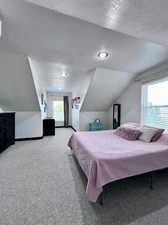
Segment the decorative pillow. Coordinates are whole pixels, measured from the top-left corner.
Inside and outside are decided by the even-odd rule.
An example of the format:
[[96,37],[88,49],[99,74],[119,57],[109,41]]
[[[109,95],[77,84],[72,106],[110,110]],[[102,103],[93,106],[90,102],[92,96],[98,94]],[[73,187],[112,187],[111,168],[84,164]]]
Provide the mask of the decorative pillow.
[[157,129],[155,128],[143,126],[143,128],[142,126],[139,130],[143,133],[139,136],[139,140],[146,142],[151,142],[153,137],[156,135],[157,131]]
[[154,142],[156,141],[160,138],[162,134],[165,130],[160,128],[153,127],[149,126],[144,126],[147,127],[151,128],[156,129],[156,132],[154,136],[153,136],[151,141]]
[[115,130],[117,131],[114,131],[114,135],[115,133],[116,135],[121,137],[127,140],[135,140],[139,138],[139,137],[142,133],[140,130],[127,127],[120,127]]
[[135,128],[139,128],[140,126],[140,124],[131,122],[127,122],[129,123],[122,124],[121,127],[126,127],[134,129]]

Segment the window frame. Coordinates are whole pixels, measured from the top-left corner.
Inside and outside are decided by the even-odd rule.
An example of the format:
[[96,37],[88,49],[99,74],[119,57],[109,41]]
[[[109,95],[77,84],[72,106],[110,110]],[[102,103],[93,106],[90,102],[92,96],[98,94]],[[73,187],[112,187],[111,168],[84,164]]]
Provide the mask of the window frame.
[[[141,91],[141,118],[140,122],[141,120],[141,125],[152,126],[152,125],[145,124],[144,121],[144,112],[145,106],[144,102],[146,101],[147,102],[148,100],[148,98],[146,96],[148,95],[147,90],[149,85],[151,85],[159,83],[166,81],[168,81],[168,77],[164,77],[164,78],[159,79],[144,83],[142,86]],[[165,132],[168,133],[168,131],[166,127],[162,129],[165,129]],[[155,127],[157,128],[157,124]],[[146,104],[147,107],[147,103]],[[158,128],[160,128],[159,126]]]

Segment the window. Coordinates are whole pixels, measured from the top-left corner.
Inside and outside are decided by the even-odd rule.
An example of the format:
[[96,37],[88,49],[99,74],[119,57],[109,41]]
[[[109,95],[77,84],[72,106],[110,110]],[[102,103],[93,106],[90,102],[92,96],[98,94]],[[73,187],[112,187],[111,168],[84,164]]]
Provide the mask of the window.
[[56,121],[64,121],[64,104],[63,100],[55,100],[57,101],[53,101],[53,116]]
[[142,93],[142,122],[144,125],[155,126],[153,127],[163,128],[168,130],[168,78],[166,79],[164,79],[150,83],[147,84],[143,86]]

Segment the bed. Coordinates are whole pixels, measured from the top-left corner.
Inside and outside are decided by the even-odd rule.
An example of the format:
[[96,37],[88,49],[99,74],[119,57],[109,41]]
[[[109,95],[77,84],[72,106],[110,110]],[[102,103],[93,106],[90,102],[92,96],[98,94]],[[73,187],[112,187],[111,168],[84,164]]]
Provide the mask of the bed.
[[154,142],[148,143],[138,140],[134,141],[129,141],[115,135],[113,130],[109,130],[107,131],[85,132],[77,132],[72,135],[69,141],[68,145],[72,150],[75,156],[87,178],[87,182],[86,193],[87,199],[92,202],[96,202],[103,190],[103,186],[113,181],[149,172],[161,169],[168,167],[168,145],[161,141]]

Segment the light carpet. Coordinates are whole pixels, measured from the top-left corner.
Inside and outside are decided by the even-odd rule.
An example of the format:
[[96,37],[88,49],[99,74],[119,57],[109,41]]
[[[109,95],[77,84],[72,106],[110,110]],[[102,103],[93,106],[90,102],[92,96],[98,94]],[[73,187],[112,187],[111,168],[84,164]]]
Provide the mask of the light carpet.
[[149,178],[147,175],[135,177],[112,183],[105,188],[104,201],[104,206],[89,203],[86,199],[85,194],[86,179],[76,161],[67,146],[67,142],[73,131],[70,129],[61,128],[56,130],[56,137],[46,137],[41,140],[34,141],[18,142],[0,155],[0,225],[139,225],[168,225],[168,172],[166,171],[156,173],[154,184],[155,188],[152,192],[149,188]]

